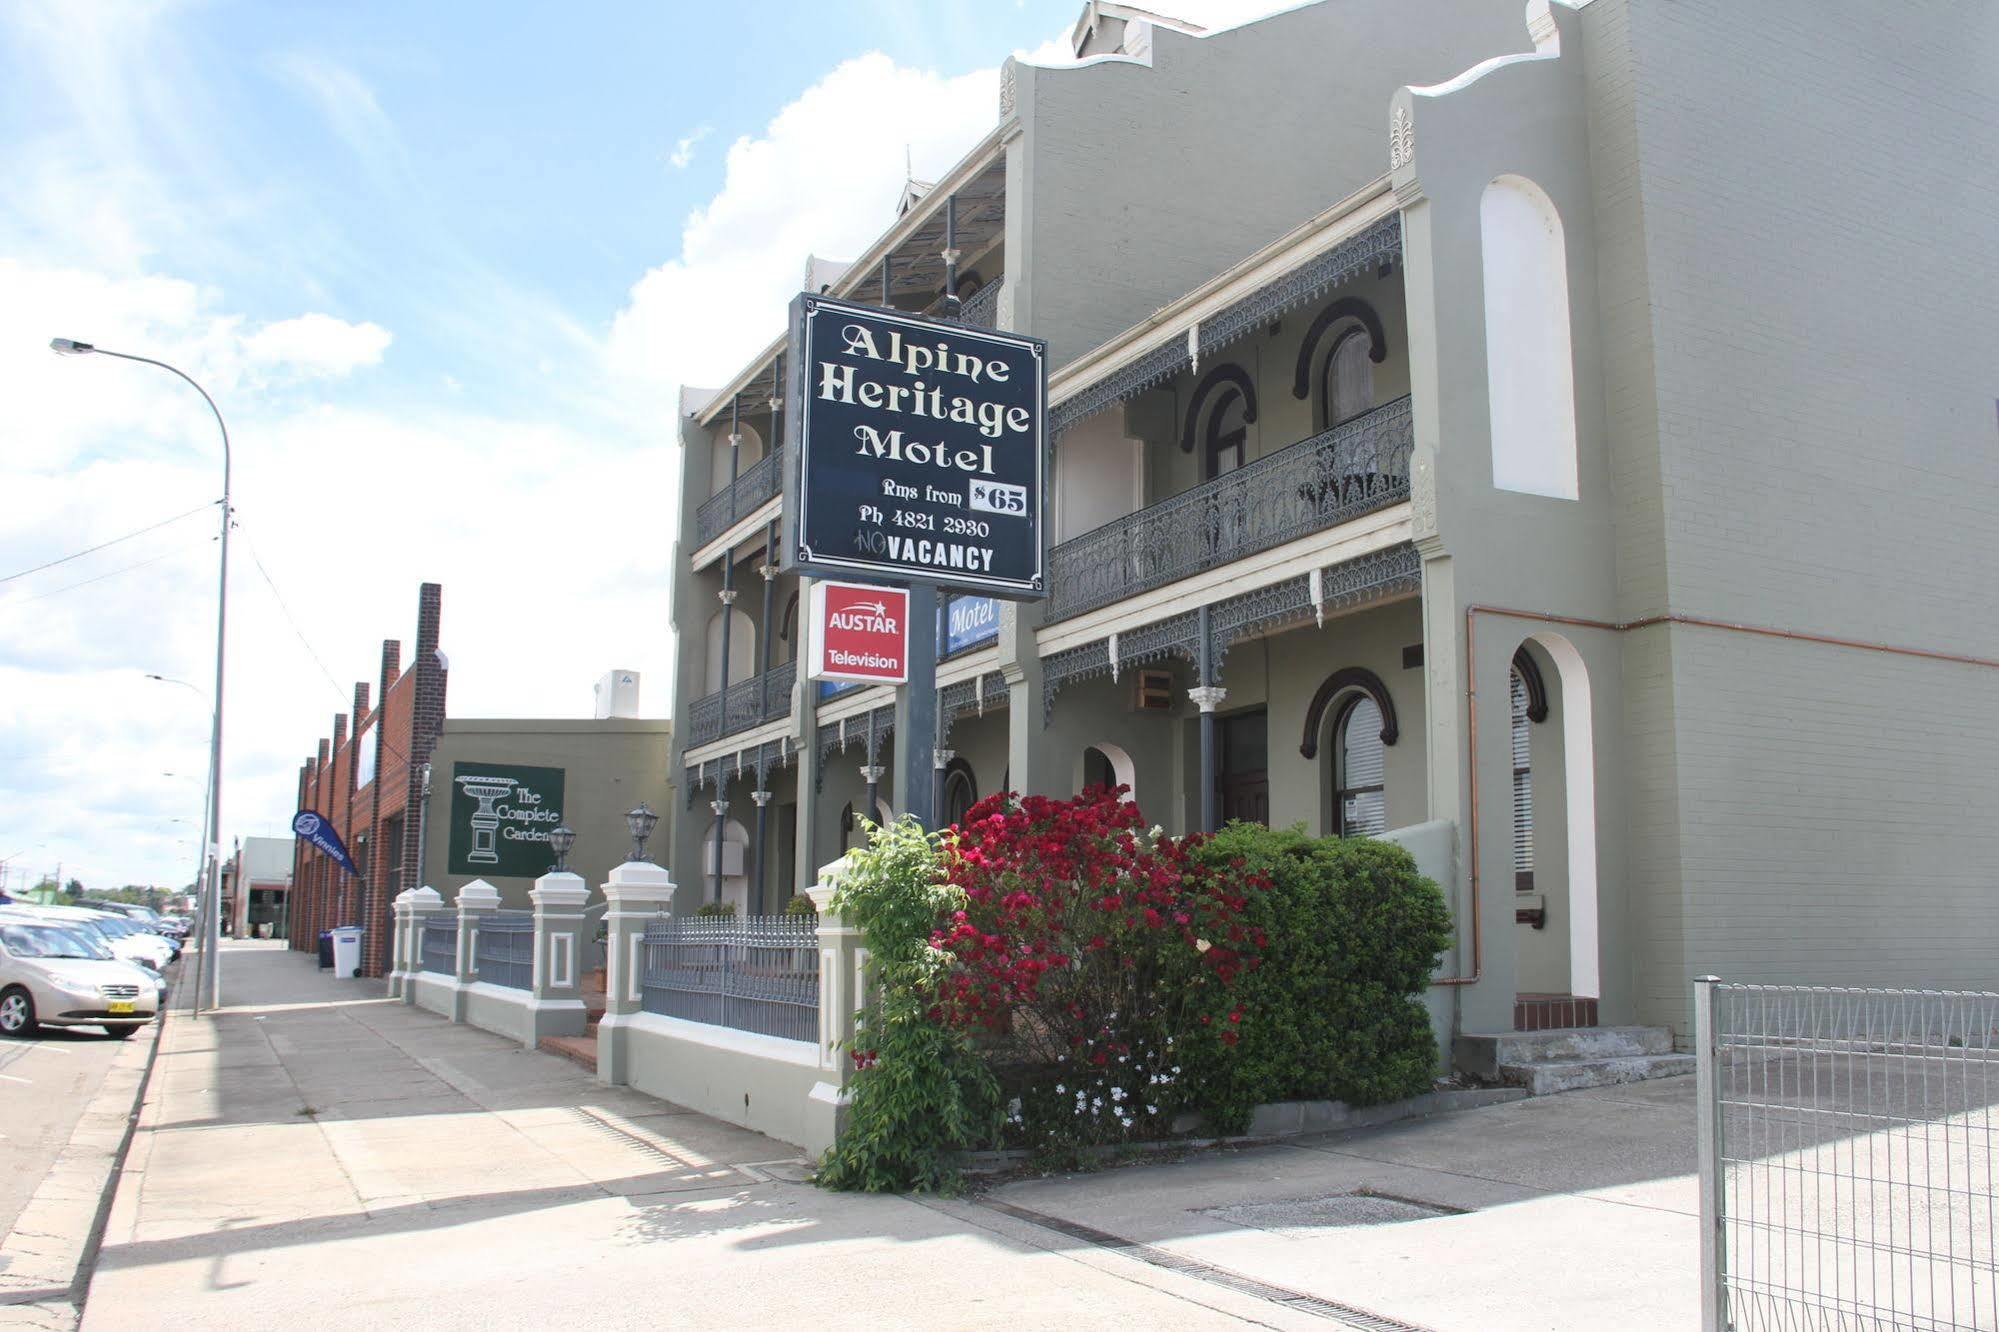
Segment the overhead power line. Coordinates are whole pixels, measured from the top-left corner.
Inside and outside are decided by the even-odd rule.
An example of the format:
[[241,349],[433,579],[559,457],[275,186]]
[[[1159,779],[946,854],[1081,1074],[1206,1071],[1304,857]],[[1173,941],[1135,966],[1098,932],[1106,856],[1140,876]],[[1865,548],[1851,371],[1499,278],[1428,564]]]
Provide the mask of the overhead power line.
[[18,598],[0,604],[0,608],[20,606],[68,592],[157,563],[180,553],[180,549],[173,549],[135,563],[32,596]]
[[[7,583],[87,556],[202,512],[221,501],[210,501],[184,512],[82,550],[0,578],[0,583]],[[79,583],[70,586],[83,586]]]

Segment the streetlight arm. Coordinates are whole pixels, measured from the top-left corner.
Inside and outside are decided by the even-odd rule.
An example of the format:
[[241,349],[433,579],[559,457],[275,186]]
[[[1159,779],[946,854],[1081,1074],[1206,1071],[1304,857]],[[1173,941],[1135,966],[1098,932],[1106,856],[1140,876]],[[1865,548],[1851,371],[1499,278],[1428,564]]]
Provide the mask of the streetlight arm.
[[226,423],[214,400],[199,383],[173,365],[152,358],[119,352],[87,344],[72,343],[75,352],[87,352],[155,366],[168,371],[181,379],[195,390],[209,407],[218,424],[225,455],[225,477],[223,490],[226,522],[232,463],[230,444]]

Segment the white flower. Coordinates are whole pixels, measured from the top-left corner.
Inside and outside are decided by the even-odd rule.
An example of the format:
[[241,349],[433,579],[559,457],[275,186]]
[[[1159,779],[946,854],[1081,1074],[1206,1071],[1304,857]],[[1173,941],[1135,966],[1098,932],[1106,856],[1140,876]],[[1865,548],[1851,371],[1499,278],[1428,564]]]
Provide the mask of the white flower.
[[1061,1084],[1057,1083],[1054,1089],[1057,1094],[1065,1094],[1065,1087]]
[[1174,1075],[1179,1075],[1182,1069],[1178,1066],[1174,1066],[1171,1071]]
[[1122,1101],[1127,1093],[1120,1087],[1113,1087],[1110,1094],[1113,1101]]
[[1134,1122],[1133,1118],[1127,1117],[1120,1117],[1120,1123],[1127,1129],[1131,1128]]
[[1194,945],[1198,952],[1204,953],[1210,950],[1212,946],[1211,942],[1203,938],[1197,938]]
[[1101,1097],[1092,1099],[1092,1104],[1093,1111],[1101,1111],[1103,1103]]
[[1159,1111],[1159,1107],[1155,1105],[1147,1106],[1147,1113],[1156,1115]]

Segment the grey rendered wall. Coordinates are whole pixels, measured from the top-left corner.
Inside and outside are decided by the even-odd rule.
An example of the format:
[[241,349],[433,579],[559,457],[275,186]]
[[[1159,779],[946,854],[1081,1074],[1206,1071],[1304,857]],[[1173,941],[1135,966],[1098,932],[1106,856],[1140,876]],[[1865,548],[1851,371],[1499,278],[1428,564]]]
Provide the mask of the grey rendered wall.
[[[1459,825],[1461,855],[1456,900],[1461,946],[1445,966],[1459,976],[1470,976],[1471,869],[1476,863],[1482,943],[1481,980],[1456,989],[1460,1031],[1508,1030],[1518,977],[1511,862],[1508,679],[1514,649],[1541,625],[1483,614],[1475,620],[1476,652],[1467,681],[1467,611],[1491,605],[1608,621],[1617,609],[1614,493],[1603,408],[1604,367],[1598,330],[1593,209],[1580,21],[1574,11],[1556,6],[1552,32],[1562,52],[1495,65],[1449,89],[1398,92],[1378,123],[1385,137],[1391,113],[1406,112],[1413,120],[1414,160],[1393,173],[1404,211],[1406,277],[1416,443],[1412,502],[1416,540],[1424,555],[1431,814]],[[1560,213],[1565,247],[1577,435],[1577,500],[1498,491],[1493,485],[1479,205],[1488,183],[1506,173],[1537,183]],[[1624,839],[1622,644],[1614,633],[1571,628],[1560,631],[1579,655],[1592,703],[1587,719],[1594,731],[1595,849],[1601,1011],[1606,1022],[1626,1020],[1630,1011]],[[1467,692],[1476,682],[1479,840],[1473,852]]]
[[[598,721],[511,721],[449,720],[432,758],[436,774],[425,829],[425,882],[450,902],[474,876],[448,874],[450,775],[454,763],[483,761],[564,768],[564,820],[579,835],[569,864],[594,890],[605,881],[611,868],[626,859],[631,843],[624,814],[643,800],[663,816],[648,847],[655,859],[667,864],[672,823],[667,815],[676,794],[667,783],[670,724],[660,720],[610,719]],[[488,876],[507,909],[528,909],[532,879]]]
[[1018,67],[1016,79],[1029,188],[1009,198],[1023,225],[1009,227],[1007,270],[1016,326],[1048,338],[1054,366],[1103,342],[1383,173],[1383,110],[1397,85],[1441,81],[1488,56],[1525,48],[1518,0],[1336,0],[1310,5],[1204,38],[1156,29],[1150,66],[1116,57],[1067,68]]
[[[1870,7],[1770,0],[1748,7],[1715,0],[1601,0],[1582,15],[1592,42],[1606,45],[1604,120],[1611,121],[1609,80],[1622,79],[1632,161],[1620,163],[1614,187],[1639,192],[1643,227],[1619,241],[1643,256],[1643,280],[1618,284],[1648,297],[1654,415],[1632,394],[1632,472],[1658,471],[1657,538],[1633,574],[1679,612],[1990,657],[1999,655],[1991,572],[1999,541],[1999,451],[1994,409],[1999,323],[1999,10],[1983,5]],[[1669,651],[1682,901],[1640,945],[1679,962],[1653,971],[1643,996],[1650,1017],[1678,1017],[1695,972],[1762,980],[1988,986],[1999,983],[1999,819],[1999,672],[1692,628],[1643,631],[1654,659]]]

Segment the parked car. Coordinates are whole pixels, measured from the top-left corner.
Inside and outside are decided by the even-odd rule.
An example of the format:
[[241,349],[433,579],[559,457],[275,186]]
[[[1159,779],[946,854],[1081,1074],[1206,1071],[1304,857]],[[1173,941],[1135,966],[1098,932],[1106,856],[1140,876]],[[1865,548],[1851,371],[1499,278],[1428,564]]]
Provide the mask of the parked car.
[[142,928],[162,935],[178,943],[183,941],[187,931],[185,924],[174,918],[165,917],[145,905],[98,899],[82,899],[74,904],[81,908],[112,912],[126,917]]
[[15,1039],[32,1036],[39,1026],[95,1025],[122,1039],[157,1018],[161,995],[154,978],[132,963],[116,959],[104,946],[71,924],[12,917],[0,921],[0,1034]]
[[117,957],[138,963],[156,971],[161,970],[178,956],[178,948],[169,940],[141,929],[122,915],[91,910],[87,908],[18,904],[0,910],[10,915],[27,914],[29,918],[67,925],[80,930],[101,942]]

